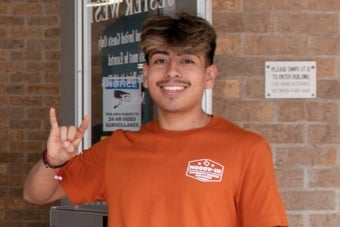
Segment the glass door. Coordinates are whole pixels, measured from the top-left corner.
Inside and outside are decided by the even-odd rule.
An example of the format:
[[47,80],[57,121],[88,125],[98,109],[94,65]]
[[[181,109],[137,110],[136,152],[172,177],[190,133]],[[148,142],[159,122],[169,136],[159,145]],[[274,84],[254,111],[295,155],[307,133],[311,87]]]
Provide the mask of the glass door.
[[[139,47],[140,36],[142,24],[149,14],[161,14],[172,15],[183,11],[199,15],[211,21],[211,0],[91,0],[78,1],[78,27],[77,32],[81,38],[76,42],[78,51],[76,65],[82,76],[78,78],[76,84],[77,96],[76,121],[79,125],[84,115],[91,115],[91,128],[85,136],[82,149],[90,146],[120,128],[128,130],[138,130],[140,126],[153,118],[155,114],[153,104],[149,97],[148,92],[142,88],[141,84],[143,80],[142,67],[144,56]],[[211,92],[207,91],[202,102],[203,108],[211,114]]]

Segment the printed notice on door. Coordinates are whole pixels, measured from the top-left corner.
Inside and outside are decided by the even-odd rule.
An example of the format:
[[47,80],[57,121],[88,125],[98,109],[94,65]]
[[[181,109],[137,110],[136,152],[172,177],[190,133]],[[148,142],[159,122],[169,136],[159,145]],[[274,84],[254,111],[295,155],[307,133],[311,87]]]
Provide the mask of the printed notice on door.
[[143,96],[141,88],[142,79],[143,75],[142,70],[142,64],[145,62],[144,55],[139,46],[142,24],[148,14],[138,14],[134,15],[121,17],[114,22],[103,32],[98,41],[98,48],[102,51],[103,73],[102,83],[103,97],[103,132],[119,130],[120,129],[135,131],[140,130],[142,114],[141,110],[142,108]]
[[265,97],[268,98],[316,98],[316,61],[269,61],[265,63]]

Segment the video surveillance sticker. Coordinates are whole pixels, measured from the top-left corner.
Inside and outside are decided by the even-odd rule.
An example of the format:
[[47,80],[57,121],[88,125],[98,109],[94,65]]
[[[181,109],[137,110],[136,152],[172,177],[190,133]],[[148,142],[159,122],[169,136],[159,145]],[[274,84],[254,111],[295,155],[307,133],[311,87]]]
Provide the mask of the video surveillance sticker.
[[128,76],[126,77],[104,77],[103,80],[103,131],[114,131],[120,129],[135,131],[139,130],[141,123],[141,104],[143,99],[140,87],[140,83],[138,77],[133,77]]

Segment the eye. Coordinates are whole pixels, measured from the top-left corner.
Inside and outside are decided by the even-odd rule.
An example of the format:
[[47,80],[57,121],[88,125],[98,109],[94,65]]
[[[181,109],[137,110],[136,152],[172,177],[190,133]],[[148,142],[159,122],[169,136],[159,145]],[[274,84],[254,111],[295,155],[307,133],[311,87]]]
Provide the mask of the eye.
[[167,62],[166,59],[158,58],[160,59],[156,59],[152,62],[155,64],[163,64]]
[[153,64],[166,64],[168,62],[167,57],[161,54],[154,54],[150,59],[150,63]]
[[182,63],[187,64],[194,64],[195,62],[191,59],[184,59],[183,61],[182,59]]

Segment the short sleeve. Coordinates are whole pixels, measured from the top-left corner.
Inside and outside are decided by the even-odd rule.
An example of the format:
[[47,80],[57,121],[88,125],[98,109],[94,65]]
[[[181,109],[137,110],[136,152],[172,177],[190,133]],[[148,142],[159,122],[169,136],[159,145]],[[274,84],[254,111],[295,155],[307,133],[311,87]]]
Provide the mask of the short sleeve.
[[105,145],[106,141],[103,141],[96,144],[92,147],[74,158],[63,168],[61,169],[60,174],[62,177],[61,183],[63,188],[71,203],[75,205],[83,203],[87,203],[105,200],[104,191],[104,180],[105,164],[106,152]]
[[269,145],[265,139],[262,139],[251,148],[247,162],[246,168],[244,171],[242,185],[238,195],[237,203],[240,221],[242,227],[261,226],[288,226],[288,222],[286,216],[285,211],[278,188],[275,177],[271,151]]

